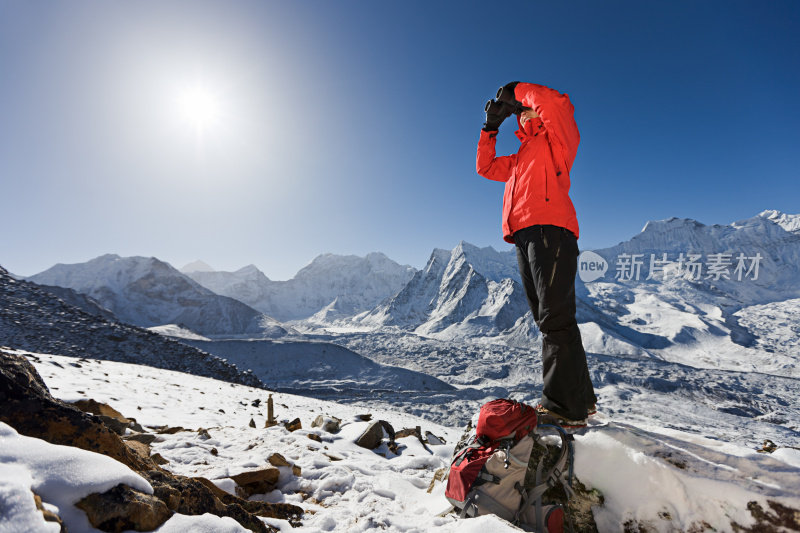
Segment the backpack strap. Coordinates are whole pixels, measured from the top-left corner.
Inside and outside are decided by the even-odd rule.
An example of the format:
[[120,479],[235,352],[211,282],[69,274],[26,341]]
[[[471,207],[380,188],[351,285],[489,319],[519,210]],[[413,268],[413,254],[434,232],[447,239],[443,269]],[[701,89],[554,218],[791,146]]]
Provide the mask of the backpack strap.
[[[542,474],[544,467],[544,455],[537,466],[534,487],[527,492],[518,482],[515,488],[523,494],[523,500],[515,515],[513,523],[517,525],[524,513],[531,505],[535,505],[535,512],[537,527],[543,532],[544,518],[541,507],[541,496],[559,481],[565,489],[568,499],[574,497],[574,492],[571,487],[572,477],[572,463],[570,459],[573,455],[572,441],[560,425],[542,424],[538,427],[547,427],[556,429],[561,439],[561,450],[558,458],[552,468],[548,470],[546,474]],[[568,468],[568,480],[564,479],[565,468]]]

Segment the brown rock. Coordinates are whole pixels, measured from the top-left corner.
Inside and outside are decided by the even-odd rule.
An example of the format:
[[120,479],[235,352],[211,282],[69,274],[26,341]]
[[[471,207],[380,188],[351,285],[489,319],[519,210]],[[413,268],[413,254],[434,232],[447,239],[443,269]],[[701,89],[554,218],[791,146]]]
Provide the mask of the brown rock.
[[139,434],[134,434],[123,438],[127,442],[138,442],[149,446],[151,444],[156,440],[156,436],[152,434],[146,433]]
[[152,455],[151,454],[150,458],[155,464],[160,465],[169,464],[169,461],[164,458],[161,454],[157,453]]
[[405,428],[397,432],[395,436],[396,439],[404,438],[410,436],[414,436],[421,440],[422,440],[422,435],[420,426],[413,428]]
[[278,425],[274,417],[274,405],[272,397],[272,394],[269,394],[267,402],[267,419],[265,423],[265,428],[274,427],[272,426]]
[[211,439],[211,437],[208,431],[209,430],[203,429],[205,428],[201,428],[197,430],[198,435],[205,440]]
[[263,502],[251,502],[226,493],[217,496],[214,491],[195,478],[186,478],[163,472],[149,472],[146,476],[154,489],[154,494],[165,502],[172,511],[188,515],[198,515],[209,513],[219,516],[228,516],[235,519],[244,527],[258,533],[276,530],[267,528],[257,517],[258,516],[287,520],[294,527],[301,525],[300,520],[304,509],[290,504],[271,504]]
[[384,434],[384,429],[389,436],[390,443],[394,443],[395,437],[395,433],[391,425],[387,421],[379,420],[370,424],[368,427],[356,441],[355,443],[360,446],[369,449],[375,449],[381,444]]
[[107,404],[98,402],[92,399],[80,400],[71,404],[84,412],[97,415],[101,415],[115,419],[126,424],[132,421],[125,417],[119,412]]
[[268,461],[270,464],[276,467],[291,467],[293,475],[297,476],[301,476],[301,469],[299,466],[291,464],[285,457],[278,453],[274,453],[269,456]]
[[[290,504],[271,504],[263,502],[244,500],[236,496],[229,494],[215,485],[209,479],[199,478],[189,478],[193,481],[197,481],[208,487],[217,498],[226,505],[235,504],[239,505],[247,511],[256,515],[269,518],[278,518],[289,521],[295,527],[299,526],[301,522],[297,521],[299,516],[297,513],[303,513],[302,509]],[[209,483],[213,488],[208,486]]]
[[[292,504],[270,504],[262,502],[250,502],[228,494],[223,501],[200,482],[172,474],[161,469],[153,460],[161,457],[143,458],[97,418],[52,397],[35,369],[24,357],[6,353],[0,350],[0,421],[6,422],[21,434],[45,440],[54,444],[72,446],[107,455],[123,463],[144,477],[154,489],[154,496],[169,510],[189,515],[201,515],[206,513],[233,518],[244,527],[258,533],[277,530],[266,526],[258,517],[268,517],[286,520],[295,527],[300,525],[303,509]],[[113,499],[117,496],[129,494],[132,508],[149,505],[154,514],[149,517],[157,516],[159,506],[153,502],[143,501],[139,495],[115,487],[118,493],[91,496],[87,504],[102,498]],[[110,521],[111,528],[127,520],[122,516],[102,515],[99,508],[97,516],[101,522]]]
[[245,472],[231,477],[237,484],[237,494],[241,497],[246,499],[255,494],[265,494],[273,490],[279,479],[280,471],[274,467],[270,466],[261,468],[257,470]]
[[125,440],[126,445],[139,455],[141,457],[145,459],[151,459],[150,452],[151,454],[151,449],[149,445],[145,443],[134,440]]
[[307,435],[308,438],[317,442],[322,442],[322,438],[318,435],[313,433],[311,433]]
[[156,497],[142,493],[124,485],[119,485],[102,494],[91,494],[74,505],[85,512],[92,526],[103,531],[118,533],[126,530],[145,531],[152,531],[165,522],[172,514],[163,501]]
[[166,426],[162,428],[157,430],[158,435],[159,434],[174,434],[179,432],[188,431],[190,431],[184,428],[179,426],[177,427],[166,427]]
[[190,478],[199,482],[211,490],[211,491],[216,497],[222,501],[224,501],[229,494],[229,493],[218,487],[211,481],[206,478],[200,477],[195,477]]
[[372,415],[370,414],[360,414],[362,415],[357,415],[357,418],[362,421],[371,421],[372,419]]
[[256,424],[253,418],[252,417],[249,423],[249,427],[254,428],[256,428]]
[[301,422],[299,418],[297,418],[283,425],[288,431],[292,432],[297,430],[302,429],[302,427]]
[[129,428],[130,422],[125,423],[118,420],[114,418],[101,415],[95,415],[108,427],[118,435],[124,435],[127,429]]
[[92,399],[80,400],[71,404],[82,411],[97,416],[113,431],[120,435],[124,435],[125,431],[135,423],[135,419],[128,419],[107,404],[98,402]]
[[44,508],[42,501],[39,495],[33,493],[35,503],[37,508],[43,515],[45,521],[59,524],[60,528],[60,533],[67,533],[67,529],[62,520],[57,514],[50,511]]
[[340,429],[341,420],[335,417],[326,417],[322,415],[318,415],[316,419],[312,422],[311,427],[318,427],[325,431],[329,433],[337,433]]
[[151,461],[145,460],[124,444],[120,437],[95,417],[52,397],[37,371],[24,357],[10,354],[0,351],[0,420],[8,424],[23,435],[42,439],[54,444],[73,446],[107,455],[137,471],[155,469],[159,468]]
[[288,467],[291,465],[285,458],[285,457],[278,453],[274,453],[269,456],[267,460],[272,466],[279,467],[281,466]]

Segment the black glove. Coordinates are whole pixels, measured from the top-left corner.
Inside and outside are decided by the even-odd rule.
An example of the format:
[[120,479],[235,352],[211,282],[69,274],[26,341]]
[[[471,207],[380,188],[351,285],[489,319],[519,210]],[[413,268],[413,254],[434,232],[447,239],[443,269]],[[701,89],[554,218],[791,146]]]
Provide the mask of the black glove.
[[513,113],[519,114],[522,110],[523,106],[515,97],[515,87],[520,82],[511,82],[499,88],[496,97],[497,101],[503,103],[511,108]]
[[486,118],[483,128],[484,131],[497,131],[504,120],[513,113],[513,108],[505,104],[492,99],[488,101],[485,106]]

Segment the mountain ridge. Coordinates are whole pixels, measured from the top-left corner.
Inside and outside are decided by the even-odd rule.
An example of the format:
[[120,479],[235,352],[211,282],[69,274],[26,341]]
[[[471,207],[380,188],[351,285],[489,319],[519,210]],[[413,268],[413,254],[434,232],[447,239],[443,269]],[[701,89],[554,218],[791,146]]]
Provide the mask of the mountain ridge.
[[123,321],[143,328],[175,323],[185,324],[189,329],[204,335],[235,335],[246,334],[257,335],[263,332],[263,314],[234,299],[216,294],[202,286],[167,263],[154,257],[133,257],[123,258],[115,254],[105,254],[84,263],[72,264],[58,264],[27,279],[32,282],[69,288],[93,298]]

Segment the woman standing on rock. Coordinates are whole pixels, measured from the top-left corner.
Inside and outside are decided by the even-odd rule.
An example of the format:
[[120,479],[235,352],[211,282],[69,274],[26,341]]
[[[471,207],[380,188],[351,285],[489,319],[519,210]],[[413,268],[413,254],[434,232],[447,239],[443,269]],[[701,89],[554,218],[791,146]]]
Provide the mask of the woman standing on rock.
[[[486,122],[480,134],[476,164],[477,172],[488,179],[505,182],[502,225],[505,241],[515,244],[521,278],[534,319],[542,334],[543,391],[539,411],[556,416],[564,427],[585,427],[587,415],[594,413],[596,400],[576,319],[575,282],[577,267],[579,229],[575,209],[569,196],[571,168],[576,155],[580,137],[569,97],[545,86],[530,83],[512,82],[498,90],[496,99],[486,103]],[[512,114],[516,114],[519,129],[515,132],[522,144],[516,154],[497,158],[495,148],[499,125]]]

